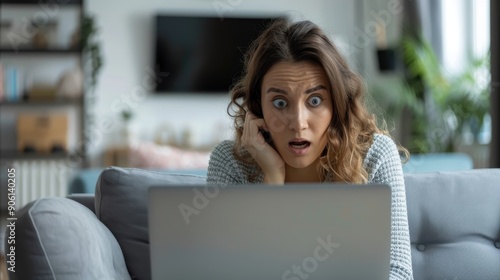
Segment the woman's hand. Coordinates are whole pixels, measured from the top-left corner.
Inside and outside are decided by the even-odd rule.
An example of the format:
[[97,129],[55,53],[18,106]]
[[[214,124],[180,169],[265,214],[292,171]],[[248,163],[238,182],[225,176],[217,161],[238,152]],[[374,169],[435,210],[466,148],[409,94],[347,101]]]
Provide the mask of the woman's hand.
[[260,130],[261,129],[268,131],[268,129],[263,118],[258,118],[250,112],[247,112],[244,125],[242,139],[242,144],[251,155],[263,171],[264,175],[264,183],[275,184],[283,184],[285,179],[285,164],[278,152],[269,144],[265,140]]

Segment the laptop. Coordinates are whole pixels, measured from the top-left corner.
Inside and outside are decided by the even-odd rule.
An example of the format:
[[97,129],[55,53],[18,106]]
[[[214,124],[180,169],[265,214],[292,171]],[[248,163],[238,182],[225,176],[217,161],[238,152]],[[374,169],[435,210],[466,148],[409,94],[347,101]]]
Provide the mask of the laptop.
[[157,186],[149,188],[149,232],[152,280],[174,279],[179,280],[214,279],[287,279],[291,280],[314,279],[389,279],[390,262],[391,200],[391,189],[388,185],[308,184],[290,184],[283,186],[258,185],[240,185],[221,187],[195,186]]

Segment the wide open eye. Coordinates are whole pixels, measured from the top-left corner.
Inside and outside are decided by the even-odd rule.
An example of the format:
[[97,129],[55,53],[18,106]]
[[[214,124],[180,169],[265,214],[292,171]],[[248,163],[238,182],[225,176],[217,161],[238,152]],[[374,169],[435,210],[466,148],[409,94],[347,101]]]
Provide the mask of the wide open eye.
[[281,109],[286,107],[287,105],[287,101],[281,98],[277,98],[272,101],[274,106],[277,108]]
[[317,96],[312,96],[314,97],[309,98],[308,102],[311,106],[316,107],[320,105],[322,103],[323,99],[321,97]]

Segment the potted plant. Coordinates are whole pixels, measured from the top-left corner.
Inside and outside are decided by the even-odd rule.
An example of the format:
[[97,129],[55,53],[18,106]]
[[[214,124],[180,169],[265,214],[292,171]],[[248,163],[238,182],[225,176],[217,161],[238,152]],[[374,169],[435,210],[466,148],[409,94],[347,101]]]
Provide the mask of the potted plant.
[[103,64],[100,45],[96,35],[97,35],[99,30],[96,24],[95,16],[89,15],[85,15],[82,23],[81,30],[80,45],[85,57],[85,62],[89,65],[90,71],[89,90],[93,91],[97,83],[97,78]]
[[133,117],[133,112],[131,109],[127,108],[123,109],[120,113],[120,117],[122,121],[122,134],[121,132],[122,138],[121,140],[125,146],[133,142],[133,134],[131,125],[131,121]]
[[430,146],[433,150],[423,149],[419,152],[451,152],[456,150],[456,143],[460,141],[463,129],[468,126],[475,132],[475,139],[483,123],[483,120],[489,109],[489,53],[484,57],[472,60],[467,69],[458,76],[446,76],[430,44],[421,38],[404,37],[402,43],[403,57],[408,70],[406,82],[413,90],[406,93],[414,94],[424,106],[424,115],[420,115],[415,127],[420,127],[421,137],[425,137]]
[[85,77],[84,83],[86,91],[85,98],[86,105],[85,116],[85,124],[88,128],[92,127],[95,122],[94,119],[93,106],[95,103],[95,90],[97,83],[99,74],[103,65],[102,52],[101,53],[100,43],[97,37],[99,29],[96,23],[96,18],[91,15],[85,14],[78,33],[77,31],[72,39],[74,45],[78,46],[82,51],[83,58],[82,61],[83,62],[82,69],[84,69]]

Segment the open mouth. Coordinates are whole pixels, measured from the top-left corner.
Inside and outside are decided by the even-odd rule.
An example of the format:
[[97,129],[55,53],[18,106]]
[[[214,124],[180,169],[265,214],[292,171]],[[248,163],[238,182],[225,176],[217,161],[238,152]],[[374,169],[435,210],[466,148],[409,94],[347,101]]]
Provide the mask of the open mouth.
[[289,143],[289,147],[293,148],[294,149],[304,149],[310,146],[311,143],[308,141],[292,141],[290,142]]

